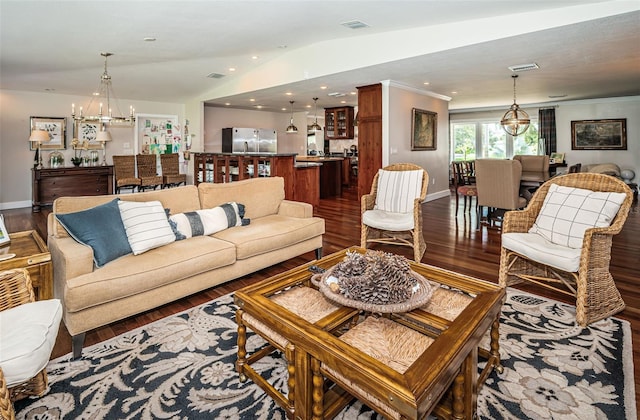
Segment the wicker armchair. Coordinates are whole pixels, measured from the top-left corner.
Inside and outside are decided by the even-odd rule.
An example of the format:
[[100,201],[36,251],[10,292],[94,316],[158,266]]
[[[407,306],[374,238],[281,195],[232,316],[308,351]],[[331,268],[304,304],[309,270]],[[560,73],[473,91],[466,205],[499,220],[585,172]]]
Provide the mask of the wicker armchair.
[[121,189],[125,188],[129,188],[133,191],[141,185],[141,180],[135,175],[135,156],[131,155],[114,155],[113,157],[116,188],[116,194],[120,193]]
[[[592,173],[572,173],[551,178],[538,189],[525,210],[506,212],[502,228],[502,244],[499,277],[499,284],[504,287],[524,281],[528,281],[563,294],[576,298],[576,320],[579,325],[584,326],[612,315],[624,309],[625,305],[609,271],[612,236],[620,232],[627,218],[632,202],[632,193],[626,184],[612,176]],[[534,237],[514,236],[516,234],[539,235],[527,233],[536,220],[549,189],[552,184],[603,192],[618,192],[626,195],[615,217],[608,227],[589,228],[585,232],[581,249],[575,249],[541,241],[536,251],[524,253],[529,247],[533,250],[535,246]],[[554,265],[550,265],[550,258],[566,258],[566,266],[577,265],[577,269],[568,271],[558,268],[558,260],[554,261]],[[513,238],[524,238],[525,248],[517,252],[509,248],[514,248]]]
[[[26,269],[14,269],[0,272],[0,314],[4,325],[14,325],[16,330],[9,329],[0,331],[1,344],[0,345],[0,415],[10,419],[14,418],[12,402],[30,396],[42,396],[47,389],[48,383],[46,368],[57,334],[62,315],[60,300],[55,299],[36,302],[30,277]],[[30,305],[27,317],[12,310],[22,305]],[[37,340],[24,340],[23,334],[38,334]],[[3,345],[7,347],[2,351]]]
[[[426,250],[426,243],[423,236],[422,225],[422,203],[426,197],[428,186],[429,175],[423,168],[417,165],[408,163],[398,163],[382,168],[374,177],[370,194],[363,195],[361,199],[361,213],[362,217],[361,232],[361,247],[366,249],[368,244],[373,243],[389,244],[407,246],[413,248],[415,261],[420,262]],[[380,176],[387,171],[421,171],[421,180],[417,180],[419,193],[414,196],[406,192],[413,187],[407,184],[394,185],[385,191],[386,196],[396,203],[405,200],[412,200],[412,205],[407,212],[392,212],[380,207],[381,196],[379,185]]]
[[186,174],[179,174],[179,157],[177,153],[173,153],[171,154],[161,154],[160,159],[162,172],[163,182],[162,188],[167,187],[178,186],[181,184],[186,184]]
[[139,188],[140,192],[147,189],[151,189],[155,190],[158,186],[162,186],[163,182],[163,178],[161,175],[157,175],[157,158],[155,154],[138,154],[136,157],[136,161],[138,176],[141,181]]

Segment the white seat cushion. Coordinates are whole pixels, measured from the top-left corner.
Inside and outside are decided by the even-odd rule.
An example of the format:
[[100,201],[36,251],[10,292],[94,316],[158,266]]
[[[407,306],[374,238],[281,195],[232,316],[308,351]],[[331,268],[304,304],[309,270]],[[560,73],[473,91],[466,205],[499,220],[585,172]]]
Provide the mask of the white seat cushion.
[[56,339],[62,315],[61,301],[57,299],[52,299],[25,304],[0,312],[0,365],[5,375],[8,387],[14,386],[32,378],[48,364]]
[[414,227],[414,213],[395,213],[374,209],[374,210],[366,210],[362,216],[362,221],[365,225],[383,230],[394,231],[399,231],[412,230]]
[[578,272],[581,250],[552,243],[540,235],[533,233],[504,233],[502,236],[502,246],[537,262],[569,272]]

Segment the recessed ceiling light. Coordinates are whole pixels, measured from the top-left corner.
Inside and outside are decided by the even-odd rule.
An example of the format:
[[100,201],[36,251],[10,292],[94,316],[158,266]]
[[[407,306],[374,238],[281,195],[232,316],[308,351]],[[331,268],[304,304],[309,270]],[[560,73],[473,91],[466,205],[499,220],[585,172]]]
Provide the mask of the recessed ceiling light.
[[347,103],[345,102],[347,101],[343,100],[341,101],[340,102],[340,103],[345,104]]
[[285,107],[281,108],[282,111],[287,111],[287,108],[283,108]]
[[256,108],[261,109],[264,107],[261,105],[257,105]]
[[451,94],[455,94],[454,95],[458,93],[457,91],[452,91]]
[[250,98],[249,101],[254,102],[255,102],[255,99],[254,98]]
[[426,85],[430,85],[430,82],[425,82],[422,84]]
[[256,55],[255,55],[251,57],[253,60],[256,60],[260,57]]
[[357,92],[353,91],[349,93],[352,95],[357,95]]
[[148,36],[143,38],[143,40],[146,42],[151,42],[156,41],[156,38],[151,36]]
[[95,96],[100,96],[100,93],[98,92],[93,92],[92,95]]
[[325,90],[329,87],[325,86],[322,86],[320,88],[323,90]]
[[229,106],[232,104],[228,102],[227,103],[226,101],[225,106]]
[[290,96],[294,95],[293,94],[292,92],[286,92],[285,95]]
[[236,70],[236,68],[232,67],[231,66],[228,70],[231,72],[235,72]]

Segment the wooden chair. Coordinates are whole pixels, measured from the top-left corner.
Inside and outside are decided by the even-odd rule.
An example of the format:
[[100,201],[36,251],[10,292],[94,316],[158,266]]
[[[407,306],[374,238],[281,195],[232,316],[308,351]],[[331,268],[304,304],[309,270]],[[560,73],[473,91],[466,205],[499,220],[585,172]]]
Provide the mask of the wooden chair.
[[477,211],[477,229],[479,229],[482,216],[483,206],[488,208],[487,222],[491,223],[492,219],[500,219],[499,213],[505,210],[512,210],[526,207],[526,200],[519,196],[521,171],[521,165],[519,161],[515,160],[491,159],[478,159],[476,162],[476,177],[478,210]]
[[[470,210],[473,197],[477,197],[477,188],[475,184],[475,164],[471,161],[454,161],[451,165],[452,169],[453,185],[456,195],[456,201],[455,205],[456,209],[456,217],[458,213],[459,197],[460,196],[464,197],[464,211],[467,212],[467,202],[469,202],[469,212]],[[477,199],[476,201],[476,207],[477,205]]]
[[[516,283],[527,281],[576,298],[576,320],[579,325],[584,326],[612,315],[624,309],[625,305],[609,271],[612,237],[621,231],[632,204],[632,192],[624,182],[609,175],[590,173],[574,173],[553,177],[539,188],[525,210],[507,212],[502,227],[502,242],[499,277],[499,284],[504,287]],[[578,188],[599,192],[617,192],[625,194],[625,198],[610,226],[591,228],[585,231],[581,248],[573,248],[550,242],[537,233],[528,233],[537,219],[550,188],[554,185]]]
[[179,169],[179,157],[177,153],[170,154],[161,154],[160,157],[161,166],[163,182],[162,184],[162,188],[167,187],[178,186],[181,184],[186,184],[186,174],[180,174]]
[[[0,272],[0,313],[3,325],[9,328],[0,330],[0,414],[3,418],[14,419],[13,402],[30,396],[41,396],[46,392],[48,384],[46,369],[57,335],[62,315],[62,308],[59,300],[55,299],[40,301],[36,301],[29,273],[26,269],[13,269]],[[30,305],[21,313],[15,310],[22,305]],[[34,334],[29,340],[25,340],[24,334]],[[26,312],[29,316],[25,317]]]
[[428,173],[420,166],[408,163],[398,163],[382,168],[374,177],[370,194],[363,195],[361,199],[361,212],[362,216],[361,231],[361,247],[366,249],[369,243],[380,243],[407,246],[413,248],[415,261],[419,262],[427,249],[422,230],[422,203],[426,197],[429,177]]
[[163,178],[161,175],[157,175],[157,158],[155,154],[138,154],[136,157],[137,172],[141,182],[139,188],[140,191],[144,191],[147,189],[151,189],[155,190],[158,186],[162,186],[163,182]]
[[114,155],[113,158],[114,166],[115,184],[116,194],[119,194],[122,189],[130,188],[132,192],[141,185],[141,180],[136,176],[135,169],[135,156],[131,155]]

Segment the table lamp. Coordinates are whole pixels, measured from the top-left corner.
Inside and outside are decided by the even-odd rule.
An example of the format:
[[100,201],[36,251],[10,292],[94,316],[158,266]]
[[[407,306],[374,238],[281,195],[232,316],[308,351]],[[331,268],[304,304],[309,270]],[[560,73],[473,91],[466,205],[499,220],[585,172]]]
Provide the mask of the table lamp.
[[41,143],[50,141],[51,138],[49,133],[44,130],[32,130],[29,140],[31,142],[36,142],[37,146],[38,164],[35,168],[39,170],[44,168],[42,162],[42,157],[40,149],[41,147]]
[[96,137],[96,141],[100,142],[102,146],[102,151],[103,159],[101,165],[103,166],[107,166],[106,157],[106,142],[112,141],[112,138],[110,132],[103,128],[103,130],[99,131]]

